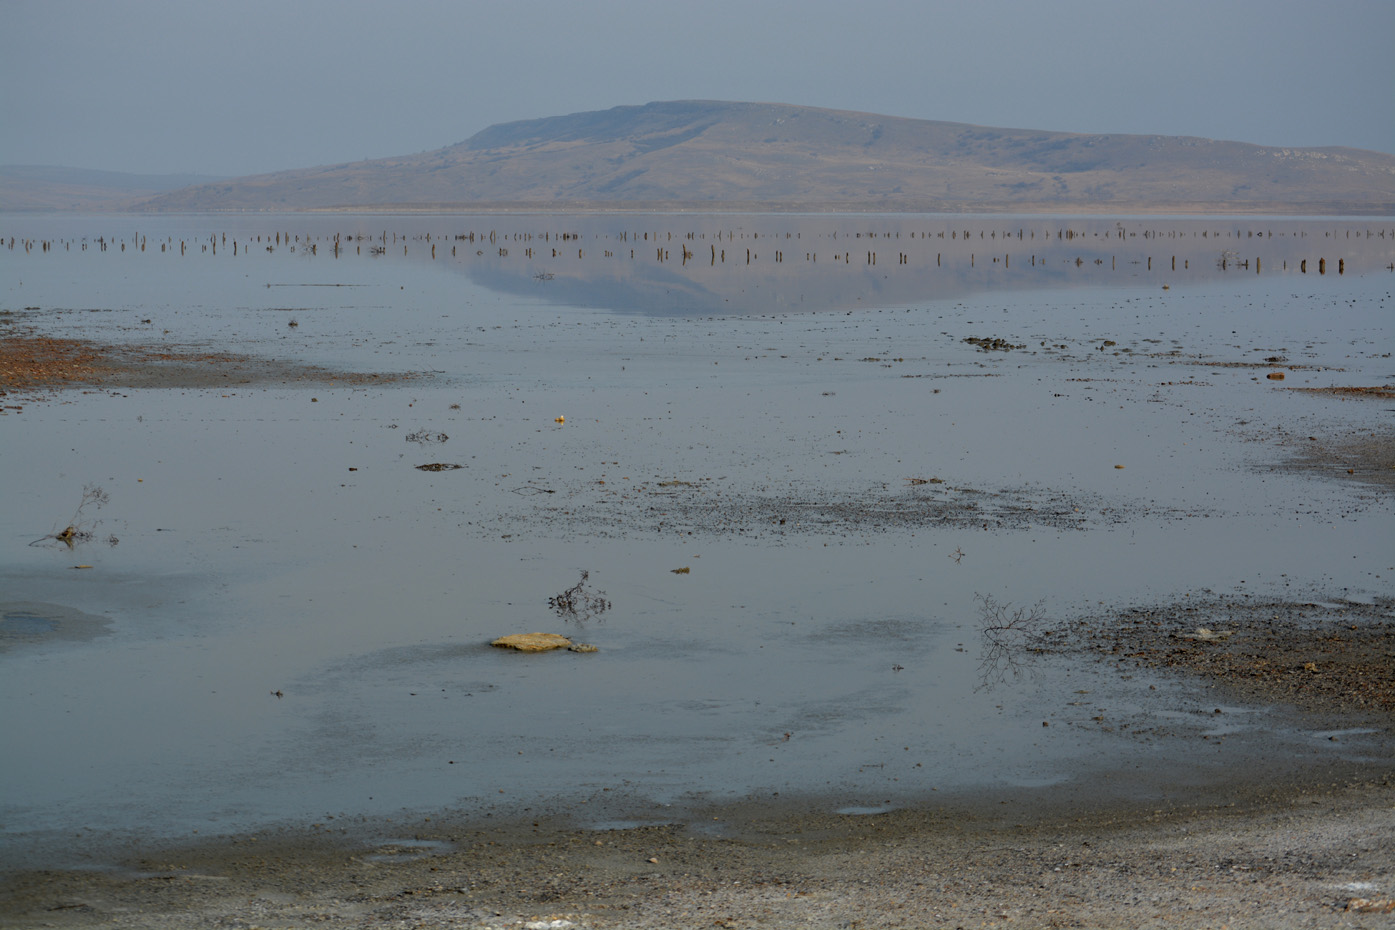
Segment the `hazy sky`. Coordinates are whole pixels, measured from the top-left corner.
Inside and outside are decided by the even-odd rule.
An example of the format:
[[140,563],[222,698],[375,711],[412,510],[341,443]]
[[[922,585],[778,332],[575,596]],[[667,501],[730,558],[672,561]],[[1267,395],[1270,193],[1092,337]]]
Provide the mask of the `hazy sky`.
[[1344,145],[1395,153],[1395,3],[1390,0],[957,0],[951,3],[871,0],[597,0],[450,2],[336,0],[0,0],[0,164],[43,164],[131,171],[238,175],[416,152],[459,142],[493,123],[663,100],[696,98],[790,103],[1009,127],[1092,132],[1181,134],[1292,146]]

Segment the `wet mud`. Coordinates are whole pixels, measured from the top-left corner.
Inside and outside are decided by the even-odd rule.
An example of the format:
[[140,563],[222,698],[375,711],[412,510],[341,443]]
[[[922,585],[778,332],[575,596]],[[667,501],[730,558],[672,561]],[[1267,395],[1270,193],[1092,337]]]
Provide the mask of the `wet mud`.
[[[328,231],[240,250],[116,252],[116,239],[5,254],[17,266],[0,319],[1,462],[12,475],[0,639],[10,714],[4,734],[25,764],[7,769],[0,927],[411,926],[597,928],[692,926],[1375,926],[1390,901],[1392,684],[1391,433],[1388,423],[1388,242],[1376,228],[1342,243],[1323,225],[1257,233],[1199,224],[1183,236],[1098,223],[1089,230],[884,230],[775,236],[726,227],[688,259],[587,227],[583,250],[536,237],[382,236],[381,255]],[[104,517],[123,544],[29,547],[89,479],[113,492]],[[510,632],[583,633],[596,654],[520,654],[487,645]],[[1215,268],[1216,241],[1277,250],[1243,272]],[[92,313],[118,261],[146,276],[139,289]],[[1008,664],[996,679],[980,665],[993,621]]]

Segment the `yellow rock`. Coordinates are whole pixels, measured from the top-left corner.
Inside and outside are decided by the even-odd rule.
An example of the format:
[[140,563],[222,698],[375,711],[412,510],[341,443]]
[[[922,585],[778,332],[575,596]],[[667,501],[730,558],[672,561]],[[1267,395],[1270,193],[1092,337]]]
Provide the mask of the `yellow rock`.
[[561,635],[549,633],[527,633],[504,636],[493,641],[491,645],[503,648],[509,648],[524,652],[541,652],[572,646],[571,641]]

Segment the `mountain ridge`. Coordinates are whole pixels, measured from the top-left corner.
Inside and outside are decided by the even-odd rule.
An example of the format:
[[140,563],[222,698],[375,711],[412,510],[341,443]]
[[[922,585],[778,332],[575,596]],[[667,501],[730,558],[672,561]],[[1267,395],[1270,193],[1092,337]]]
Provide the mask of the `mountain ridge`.
[[782,104],[687,100],[660,102],[495,124],[455,144],[419,154],[345,163],[226,180],[151,196],[131,208],[150,211],[293,210],[725,210],[923,212],[1160,212],[1395,214],[1395,155],[1340,147],[1275,147],[1183,136],[1072,133],[993,127]]

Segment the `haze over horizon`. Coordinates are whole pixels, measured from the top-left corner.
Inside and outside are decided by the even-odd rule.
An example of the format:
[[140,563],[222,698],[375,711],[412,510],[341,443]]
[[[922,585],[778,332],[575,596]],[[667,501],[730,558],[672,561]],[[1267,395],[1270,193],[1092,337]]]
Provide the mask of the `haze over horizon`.
[[1351,0],[1319,7],[1296,0],[1165,3],[1007,0],[973,5],[925,4],[713,0],[696,7],[617,0],[580,4],[537,2],[506,5],[415,1],[392,9],[358,0],[306,0],[291,7],[258,0],[215,6],[159,0],[112,4],[88,0],[18,1],[0,5],[0,164],[55,165],[113,171],[239,176],[420,152],[456,143],[493,124],[660,100],[701,99],[791,103],[913,118],[1071,132],[1185,135],[1281,146],[1343,146],[1395,153],[1394,3]]

